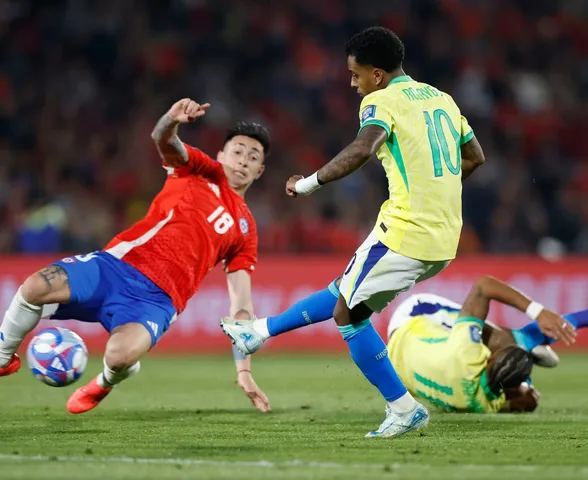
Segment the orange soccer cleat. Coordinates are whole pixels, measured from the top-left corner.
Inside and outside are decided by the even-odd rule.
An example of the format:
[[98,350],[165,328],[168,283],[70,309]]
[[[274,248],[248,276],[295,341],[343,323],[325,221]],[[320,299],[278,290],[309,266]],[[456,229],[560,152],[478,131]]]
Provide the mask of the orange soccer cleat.
[[99,405],[100,402],[111,392],[112,388],[104,388],[99,385],[96,377],[86,385],[77,389],[70,397],[66,406],[68,411],[73,414],[83,413],[92,409]]
[[10,361],[7,366],[0,368],[0,377],[4,376],[8,376],[15,373],[20,369],[21,365],[21,361],[18,355],[17,354],[13,354]]

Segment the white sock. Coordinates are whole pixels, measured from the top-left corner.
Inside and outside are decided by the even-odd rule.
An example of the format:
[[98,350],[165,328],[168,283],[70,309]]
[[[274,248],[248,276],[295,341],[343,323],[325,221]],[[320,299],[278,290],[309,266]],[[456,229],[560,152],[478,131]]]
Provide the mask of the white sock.
[[271,336],[269,332],[267,322],[268,318],[258,318],[260,319],[255,319],[252,324],[252,328],[260,335],[262,336],[264,340],[268,339]]
[[18,349],[27,334],[35,328],[41,317],[42,307],[32,305],[25,301],[21,293],[21,288],[19,288],[4,316],[0,329],[0,367],[7,366],[12,356]]
[[97,383],[103,388],[111,388],[128,378],[135,375],[139,372],[140,368],[140,362],[136,363],[127,369],[116,372],[110,369],[104,360],[104,369],[102,373],[98,375],[97,379]]
[[399,398],[391,402],[388,402],[388,406],[396,413],[407,413],[415,409],[417,405],[416,401],[409,392],[408,392]]

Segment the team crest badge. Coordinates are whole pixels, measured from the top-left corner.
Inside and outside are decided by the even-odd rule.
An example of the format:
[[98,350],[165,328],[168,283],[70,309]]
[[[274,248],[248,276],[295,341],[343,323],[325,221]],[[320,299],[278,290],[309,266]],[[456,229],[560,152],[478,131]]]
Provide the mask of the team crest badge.
[[67,258],[63,258],[62,261],[64,263],[75,263],[75,259],[71,257],[65,257]]
[[247,235],[247,234],[249,231],[249,226],[248,222],[245,218],[241,218],[239,221],[239,223],[240,229],[243,235]]

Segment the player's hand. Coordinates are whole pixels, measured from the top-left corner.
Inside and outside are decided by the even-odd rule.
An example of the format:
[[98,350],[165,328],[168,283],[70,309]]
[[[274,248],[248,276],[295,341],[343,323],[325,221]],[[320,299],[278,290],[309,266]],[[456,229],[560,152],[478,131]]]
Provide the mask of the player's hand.
[[271,409],[268,398],[265,394],[257,385],[250,372],[238,372],[237,383],[249,398],[255,408],[264,413],[271,411]]
[[168,113],[172,120],[181,123],[190,123],[203,116],[210,107],[209,103],[199,104],[189,98],[184,98],[175,103],[170,109]]
[[538,406],[540,395],[538,391],[533,386],[523,382],[519,387],[511,389],[504,389],[509,403],[509,411],[514,412],[533,412]]
[[300,175],[292,175],[288,180],[286,186],[286,194],[291,197],[296,197],[298,194],[295,187],[297,181],[300,180],[304,178],[304,176]]
[[556,340],[563,341],[567,346],[575,343],[576,332],[574,326],[569,322],[559,315],[547,309],[543,309],[537,318],[537,322],[540,328],[541,332],[547,336]]

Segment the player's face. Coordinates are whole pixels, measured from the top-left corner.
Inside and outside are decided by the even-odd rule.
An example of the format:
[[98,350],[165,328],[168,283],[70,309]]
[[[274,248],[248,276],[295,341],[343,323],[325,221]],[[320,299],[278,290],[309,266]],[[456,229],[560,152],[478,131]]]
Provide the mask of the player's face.
[[351,87],[356,89],[358,94],[361,96],[365,96],[383,87],[381,87],[383,80],[383,71],[370,65],[364,65],[357,63],[354,56],[348,56],[348,68],[351,74]]
[[218,155],[218,161],[223,164],[227,178],[231,187],[238,190],[246,187],[261,176],[265,168],[263,163],[264,157],[263,147],[260,142],[252,138],[245,136],[236,136],[225,144],[224,148]]

